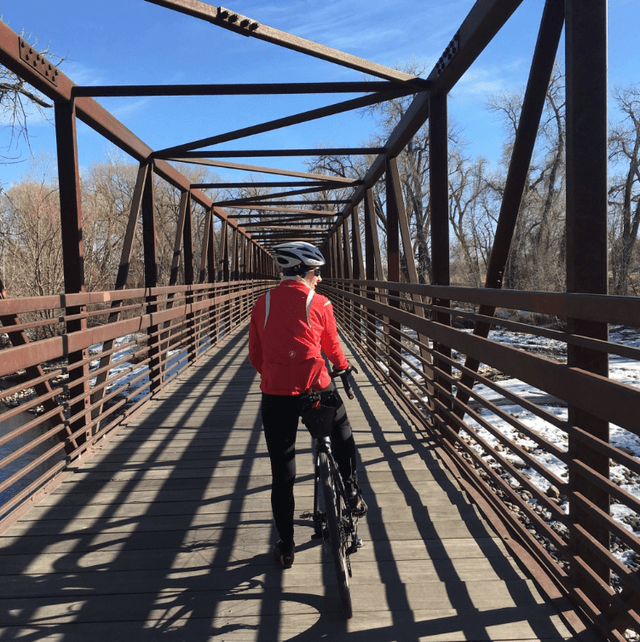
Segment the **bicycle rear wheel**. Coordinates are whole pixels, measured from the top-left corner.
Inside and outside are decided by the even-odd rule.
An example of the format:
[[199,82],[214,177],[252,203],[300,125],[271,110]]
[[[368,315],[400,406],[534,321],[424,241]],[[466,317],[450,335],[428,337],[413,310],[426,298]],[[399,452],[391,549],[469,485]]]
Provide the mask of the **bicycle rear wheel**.
[[329,533],[329,541],[332,553],[338,583],[338,587],[344,614],[347,619],[351,618],[353,613],[349,581],[350,573],[347,552],[348,544],[346,534],[342,525],[342,519],[343,511],[347,510],[342,494],[337,491],[333,478],[332,470],[326,453],[320,453],[320,468],[325,506],[326,520]]

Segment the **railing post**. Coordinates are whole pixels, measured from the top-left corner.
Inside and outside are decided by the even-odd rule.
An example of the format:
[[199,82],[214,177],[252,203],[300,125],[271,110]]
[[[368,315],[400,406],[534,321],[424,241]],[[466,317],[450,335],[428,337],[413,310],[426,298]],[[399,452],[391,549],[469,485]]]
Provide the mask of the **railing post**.
[[[400,259],[399,226],[397,200],[398,196],[395,191],[395,187],[393,179],[393,166],[395,159],[386,158],[385,180],[387,199],[387,258],[388,282],[400,282]],[[398,384],[402,385],[401,346],[400,324],[396,321],[390,320],[389,325],[389,333],[388,352],[390,373],[396,377]],[[400,308],[398,291],[388,290],[389,306]]]
[[[353,205],[352,214],[352,233],[351,237],[352,241],[353,267],[353,279],[359,282],[365,278],[362,242],[360,234],[360,221],[358,213],[358,206]],[[360,343],[363,333],[363,308],[359,303],[355,307],[355,316],[357,325],[356,338]],[[362,288],[359,284],[357,287],[357,294],[362,297]]]
[[243,235],[239,237],[239,258],[240,262],[239,267],[239,274],[238,278],[242,294],[240,298],[240,322],[244,320],[247,307],[248,304],[247,299],[248,294],[246,289],[247,273],[247,255],[248,251],[247,244],[247,238]]
[[[349,217],[345,216],[342,223],[343,237],[343,258],[344,272],[343,277],[347,280],[353,280],[353,267],[350,248],[349,225]],[[346,299],[345,302],[345,313],[346,323],[351,333],[354,333],[353,301]],[[350,285],[345,291],[353,292],[353,288]]]
[[230,284],[230,290],[232,298],[230,302],[231,309],[230,316],[231,327],[234,327],[238,322],[240,311],[240,301],[238,297],[239,267],[239,236],[237,228],[233,226],[231,236],[231,278],[233,285]]
[[[220,243],[220,263],[219,280],[223,282],[223,286],[218,292],[223,294],[230,295],[229,272],[229,250],[228,223],[226,219],[222,221]],[[231,329],[230,322],[230,302],[228,299],[225,308],[227,310],[219,310],[219,319],[222,319],[225,337]],[[226,317],[226,326],[225,323],[225,315]]]
[[[608,158],[607,95],[607,0],[566,0],[567,174],[566,248],[567,252],[567,291],[578,293],[606,294],[608,290],[607,233],[607,162]],[[609,567],[590,551],[589,535],[609,551],[611,535],[603,521],[591,518],[589,508],[592,504],[609,516],[610,498],[607,492],[574,469],[570,468],[571,549],[574,556],[571,565],[571,576],[576,586],[584,591],[600,610],[606,611],[607,601],[598,592],[597,583],[581,569],[577,559],[586,560],[598,576],[608,584],[610,577]],[[608,357],[606,353],[568,344],[568,366],[608,377]],[[569,431],[569,452],[572,457],[609,480],[609,458],[598,452]],[[610,439],[607,422],[576,407],[569,406],[569,423],[606,442]],[[607,341],[608,324],[569,319],[569,332]]]
[[[215,239],[213,208],[208,208],[206,213],[205,222],[205,229],[203,235],[199,281],[202,284],[207,283],[214,284],[216,279],[216,262]],[[210,337],[210,344],[213,345],[217,342],[217,327],[215,309],[215,305],[206,312],[204,324],[207,333]],[[210,289],[205,296],[208,300],[212,298],[212,290]]]
[[[365,194],[365,241],[366,263],[366,277],[367,281],[382,280],[382,272],[379,240],[378,238],[376,216],[372,190],[368,189]],[[371,358],[375,360],[378,355],[377,332],[377,314],[369,312],[367,314],[367,328],[368,344]],[[376,292],[375,287],[369,285],[367,297],[371,300],[376,300]]]
[[[430,112],[429,125],[429,152],[431,217],[432,282],[436,285],[450,286],[450,260],[448,151],[448,126],[447,93],[430,96],[429,108]],[[440,344],[434,344],[435,361],[434,380],[439,390],[435,395],[445,407],[451,408],[451,365],[444,360],[438,358],[438,354],[451,359],[451,348]],[[436,312],[434,318],[436,322],[445,325],[451,325],[451,315],[446,312]],[[435,299],[432,303],[439,308],[450,309],[450,300]],[[441,413],[436,413],[440,422],[445,422],[447,418]]]
[[[65,294],[85,292],[84,265],[83,227],[77,144],[76,119],[76,111],[74,101],[55,101],[55,125],[58,165],[58,171]],[[70,426],[72,433],[79,431],[89,423],[88,409],[90,405],[90,395],[88,350],[85,349],[68,354],[69,374],[70,416]],[[66,307],[66,315],[78,317],[67,322],[66,329],[68,333],[81,332],[87,329],[86,306]],[[83,444],[90,435],[86,430],[75,438],[78,444]]]
[[335,230],[334,239],[334,259],[336,267],[336,278],[340,279],[344,279],[344,254],[342,250],[343,241],[342,240],[342,227],[337,226]]
[[229,251],[228,228],[228,222],[224,219],[221,224],[220,239],[220,248],[219,271],[218,280],[228,283],[229,279]]
[[[148,291],[158,286],[157,248],[155,215],[154,178],[153,164],[150,164],[150,171],[143,190],[142,201],[143,243],[144,259],[145,287]],[[150,390],[153,394],[162,387],[162,378],[159,328],[157,324],[152,324],[147,331],[148,340],[147,342],[150,360],[149,368]],[[147,291],[147,314],[152,315],[158,312],[158,304],[157,295]]]
[[[185,285],[189,286],[193,286],[195,281],[194,268],[193,237],[193,223],[192,200],[190,192],[185,192],[186,198],[184,217],[184,223],[182,232],[183,240],[184,268],[184,275]],[[195,314],[192,312],[188,312],[186,321],[189,335],[188,344],[188,360],[191,364],[195,363],[197,356],[197,347],[199,339],[199,332],[197,332]],[[185,305],[188,306],[195,302],[195,298],[192,290],[185,295]]]

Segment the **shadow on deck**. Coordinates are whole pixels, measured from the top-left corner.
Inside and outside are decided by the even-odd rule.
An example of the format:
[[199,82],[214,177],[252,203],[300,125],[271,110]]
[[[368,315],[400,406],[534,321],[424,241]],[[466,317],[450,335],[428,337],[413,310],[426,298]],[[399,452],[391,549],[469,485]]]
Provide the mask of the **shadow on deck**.
[[[347,404],[361,459],[360,478],[370,509],[359,530],[366,544],[353,558],[353,620],[343,621],[331,560],[321,544],[311,539],[312,522],[296,522],[297,555],[295,567],[282,573],[274,564],[270,552],[276,538],[270,514],[268,456],[261,431],[259,379],[247,360],[247,332],[236,335],[155,400],[68,479],[1,537],[0,639],[75,641],[134,640],[316,641],[320,639],[360,641],[555,640],[579,639],[567,622],[576,622],[569,602],[546,603],[439,461],[433,444],[416,432],[361,363],[354,387],[357,399]],[[311,441],[301,429],[298,445],[297,515],[312,508]]]

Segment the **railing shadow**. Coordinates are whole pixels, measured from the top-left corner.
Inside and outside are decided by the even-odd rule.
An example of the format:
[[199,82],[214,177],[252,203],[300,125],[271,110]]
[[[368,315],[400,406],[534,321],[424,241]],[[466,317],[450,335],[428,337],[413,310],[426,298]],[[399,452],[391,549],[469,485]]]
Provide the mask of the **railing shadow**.
[[[415,641],[433,636],[489,640],[498,629],[506,635],[525,620],[534,639],[558,638],[554,619],[563,605],[539,604],[526,582],[516,575],[485,524],[468,506],[461,490],[438,464],[433,444],[417,434],[373,376],[353,388],[378,451],[389,468],[433,564],[435,577],[445,581],[450,606],[431,605],[426,595],[423,608],[416,608],[415,597],[410,596],[391,548],[391,536],[366,466],[361,467],[360,479],[370,507],[367,523],[373,555],[387,607],[384,614],[372,612],[370,605],[358,600],[358,557],[354,557],[355,620],[344,622],[329,560],[323,557],[324,589],[287,586],[287,577],[274,564],[269,550],[275,538],[268,499],[268,484],[254,473],[254,466],[266,457],[259,450],[262,433],[255,373],[248,367],[226,375],[224,362],[246,359],[246,334],[237,334],[221,347],[202,368],[174,386],[172,396],[183,395],[179,417],[175,415],[175,403],[170,397],[152,402],[154,406],[94,468],[79,472],[77,486],[42,513],[47,519],[25,528],[21,537],[6,538],[2,551],[3,583],[0,593],[0,639],[87,641],[98,632],[113,639],[167,640],[254,639],[260,642],[340,640]],[[509,602],[496,609],[485,609],[458,572],[436,527],[428,505],[401,464],[404,455],[395,448],[402,441],[418,454],[435,481],[464,519],[497,576],[509,586]],[[369,403],[374,394],[383,400],[401,430],[389,434]],[[209,438],[210,470],[194,471],[193,464]],[[243,430],[243,446],[225,452],[234,430]],[[213,394],[216,398],[200,418],[195,416],[204,400]],[[235,463],[233,479],[223,473],[222,464]],[[319,544],[300,538],[299,551]],[[248,512],[245,503],[256,500],[265,504]],[[157,472],[172,467],[168,475],[158,479]],[[301,442],[298,456],[310,455]],[[78,529],[81,519],[89,520],[87,529]],[[367,367],[355,357],[362,373]],[[133,455],[147,463],[135,464]],[[41,523],[52,532],[43,533]],[[101,493],[110,492],[108,502]]]

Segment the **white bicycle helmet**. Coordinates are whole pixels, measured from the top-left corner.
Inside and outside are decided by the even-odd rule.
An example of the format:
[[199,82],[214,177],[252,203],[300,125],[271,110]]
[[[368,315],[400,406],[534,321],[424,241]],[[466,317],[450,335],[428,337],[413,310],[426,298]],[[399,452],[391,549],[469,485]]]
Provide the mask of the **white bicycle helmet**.
[[319,267],[325,265],[326,262],[321,252],[314,246],[306,242],[300,241],[293,241],[275,246],[273,249],[275,261],[280,268],[285,269],[293,268],[301,264],[310,267]]

